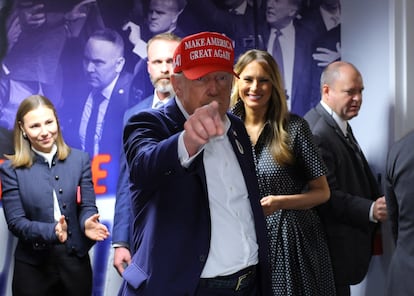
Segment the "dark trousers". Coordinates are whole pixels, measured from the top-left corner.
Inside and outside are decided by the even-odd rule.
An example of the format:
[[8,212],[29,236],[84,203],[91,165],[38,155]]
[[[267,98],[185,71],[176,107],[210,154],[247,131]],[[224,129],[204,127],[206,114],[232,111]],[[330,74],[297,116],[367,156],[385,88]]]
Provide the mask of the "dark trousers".
[[349,296],[351,295],[350,290],[350,286],[348,285],[336,285],[336,296]]
[[64,296],[90,296],[92,293],[92,272],[89,255],[79,259],[76,255],[68,255],[64,245],[54,246],[50,251],[50,254],[47,260],[40,265],[32,265],[15,259],[12,287],[13,296],[53,296],[57,295]]
[[197,289],[196,296],[255,296],[259,295],[258,288],[258,278],[256,275],[256,267],[245,269],[228,276],[219,277],[208,279],[201,279],[199,285]]

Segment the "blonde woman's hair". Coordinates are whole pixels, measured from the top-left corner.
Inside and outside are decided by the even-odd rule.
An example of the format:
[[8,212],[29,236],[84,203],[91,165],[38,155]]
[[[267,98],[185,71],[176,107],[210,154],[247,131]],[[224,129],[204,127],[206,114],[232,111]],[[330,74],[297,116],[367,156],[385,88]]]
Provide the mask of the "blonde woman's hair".
[[58,131],[56,142],[57,150],[57,156],[59,160],[64,160],[70,154],[70,147],[64,142],[56,110],[54,106],[49,99],[41,95],[31,95],[21,102],[17,111],[13,129],[14,149],[15,150],[13,155],[4,155],[11,160],[12,167],[31,167],[33,163],[33,153],[30,142],[24,135],[20,126],[24,123],[23,118],[29,112],[36,109],[41,106],[51,109],[56,119]]
[[[267,51],[253,49],[247,51],[239,57],[233,71],[239,75],[247,65],[254,61],[260,64],[269,76],[272,86],[272,90],[267,111],[265,120],[270,125],[271,133],[267,139],[270,150],[273,157],[277,163],[284,166],[294,163],[294,157],[292,152],[289,148],[289,136],[286,130],[286,125],[289,114],[286,99],[285,91],[278,65],[274,59]],[[237,102],[241,101],[239,94],[238,84],[234,82],[231,98],[231,105],[234,106]],[[239,114],[244,120],[245,112],[243,106],[243,114]]]

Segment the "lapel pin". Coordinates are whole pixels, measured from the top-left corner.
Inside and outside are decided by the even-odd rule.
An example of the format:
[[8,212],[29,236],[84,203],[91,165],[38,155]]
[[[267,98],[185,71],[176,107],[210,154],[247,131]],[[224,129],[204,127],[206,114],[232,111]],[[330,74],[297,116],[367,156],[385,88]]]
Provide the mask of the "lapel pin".
[[240,142],[236,139],[235,140],[236,144],[240,153],[243,155],[244,154],[244,150],[243,147]]

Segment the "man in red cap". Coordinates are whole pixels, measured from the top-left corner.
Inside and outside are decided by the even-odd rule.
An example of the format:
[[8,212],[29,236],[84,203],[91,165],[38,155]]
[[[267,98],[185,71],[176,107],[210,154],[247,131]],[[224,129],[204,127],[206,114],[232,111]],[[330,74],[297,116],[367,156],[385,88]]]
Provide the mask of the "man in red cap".
[[119,295],[183,296],[188,295],[206,296],[223,295],[271,295],[264,217],[259,201],[259,193],[250,141],[243,124],[239,119],[228,113],[233,76],[234,50],[230,39],[221,34],[212,32],[203,32],[183,38],[174,54],[174,74],[170,77],[177,97],[160,109],[142,111],[130,119],[124,130],[124,144],[132,186],[132,210],[133,214],[132,241],[135,252],[131,263],[123,273],[124,282]]

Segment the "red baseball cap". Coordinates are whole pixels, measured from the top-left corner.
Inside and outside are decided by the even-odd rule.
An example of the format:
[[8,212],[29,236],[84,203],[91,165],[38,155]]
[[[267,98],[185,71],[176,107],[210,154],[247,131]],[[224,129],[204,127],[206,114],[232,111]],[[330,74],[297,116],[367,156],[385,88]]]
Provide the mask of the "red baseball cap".
[[195,80],[212,72],[221,71],[230,73],[238,77],[238,75],[233,71],[234,57],[234,49],[232,40],[224,35],[216,32],[202,32],[196,34],[190,35],[182,39],[175,51],[173,59],[173,63],[174,73],[178,73],[183,72],[188,79]]

